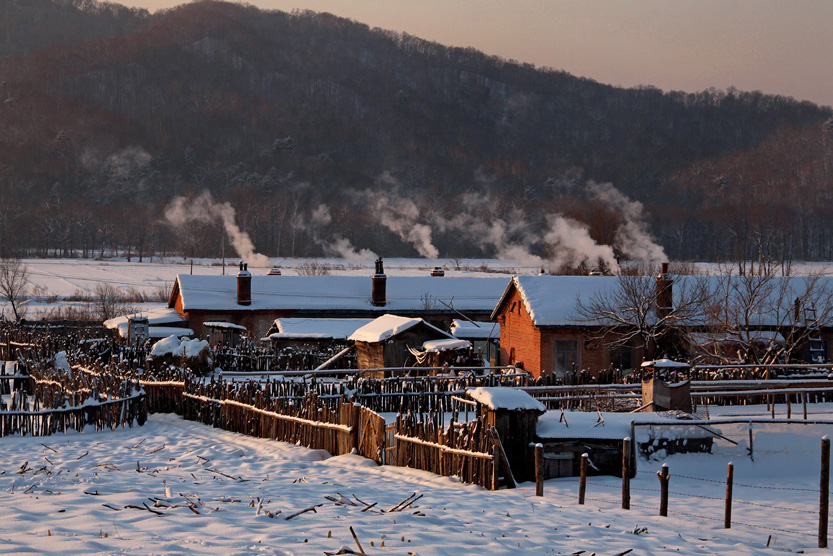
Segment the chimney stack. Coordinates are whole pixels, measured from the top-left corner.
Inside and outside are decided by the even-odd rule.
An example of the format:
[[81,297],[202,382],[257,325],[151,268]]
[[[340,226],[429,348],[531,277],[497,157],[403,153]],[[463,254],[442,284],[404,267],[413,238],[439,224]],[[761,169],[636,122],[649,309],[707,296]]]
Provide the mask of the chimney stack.
[[372,278],[372,304],[378,307],[382,307],[386,305],[386,276],[383,269],[383,262],[381,256],[376,261],[376,271]]
[[673,280],[668,272],[668,263],[664,261],[661,265],[661,271],[656,280],[656,311],[659,318],[666,318],[673,310]]
[[241,261],[238,274],[237,275],[237,304],[246,306],[251,305],[251,286],[252,276],[247,269],[247,264]]

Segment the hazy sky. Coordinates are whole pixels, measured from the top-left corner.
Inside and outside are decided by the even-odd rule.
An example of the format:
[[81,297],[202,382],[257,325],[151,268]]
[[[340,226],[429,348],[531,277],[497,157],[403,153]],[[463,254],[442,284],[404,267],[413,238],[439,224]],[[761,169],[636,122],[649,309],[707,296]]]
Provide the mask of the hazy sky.
[[[474,47],[487,53],[557,69],[620,86],[651,85],[667,90],[698,91],[709,87],[757,90],[833,106],[833,0],[387,0],[251,0],[247,3],[263,8],[290,11],[297,8],[329,12],[377,27],[401,31],[446,45]],[[182,4],[182,0],[114,0],[122,4],[155,10]]]

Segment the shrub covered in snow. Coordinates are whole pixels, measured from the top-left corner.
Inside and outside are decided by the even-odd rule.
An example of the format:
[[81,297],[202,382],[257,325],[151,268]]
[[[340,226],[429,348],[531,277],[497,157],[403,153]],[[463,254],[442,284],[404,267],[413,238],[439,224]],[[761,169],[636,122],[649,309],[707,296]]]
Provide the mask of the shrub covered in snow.
[[188,368],[196,374],[201,375],[209,374],[213,363],[209,344],[206,340],[179,338],[173,335],[154,343],[150,355],[151,365],[157,369],[172,364],[180,364]]

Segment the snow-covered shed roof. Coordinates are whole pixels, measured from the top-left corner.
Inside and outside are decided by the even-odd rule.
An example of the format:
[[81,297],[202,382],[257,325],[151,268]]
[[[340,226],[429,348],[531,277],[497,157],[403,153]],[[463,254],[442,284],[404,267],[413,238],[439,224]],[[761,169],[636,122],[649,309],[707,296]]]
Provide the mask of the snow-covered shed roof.
[[371,303],[372,284],[370,276],[253,276],[251,284],[251,305],[245,306],[237,305],[237,282],[235,276],[194,275],[180,274],[176,279],[168,307],[173,307],[177,297],[181,295],[183,311],[200,310],[223,311],[299,310],[368,312],[382,314],[389,312],[425,312],[426,308],[443,311],[445,303],[464,313],[468,311],[490,312],[506,287],[507,277],[444,277],[440,279],[428,276],[411,277],[389,276],[386,283],[386,305],[380,308]]
[[349,318],[340,319],[336,318],[281,318],[274,321],[273,328],[278,332],[268,335],[269,339],[330,339],[345,340],[358,329],[370,323],[373,319]]
[[[539,417],[536,433],[540,439],[570,439],[621,440],[632,435],[631,423],[666,423],[678,420],[665,413],[650,412],[636,413],[601,413],[601,421],[598,413],[565,411],[563,415],[558,411],[550,411]],[[711,435],[700,427],[692,425],[691,427],[681,427],[672,429],[675,436],[687,438],[699,438]]]
[[512,388],[504,387],[477,387],[467,389],[466,394],[473,399],[478,402],[493,410],[524,410],[537,411],[544,414],[546,407],[539,401],[534,398],[524,391]]
[[247,331],[247,328],[244,326],[226,322],[218,321],[211,321],[207,322],[203,322],[203,327],[222,329],[243,331]]
[[500,339],[500,326],[498,323],[482,321],[469,321],[454,319],[451,325],[451,332],[455,337],[469,339]]
[[124,330],[123,336],[126,336],[128,323],[128,319],[134,317],[147,317],[149,326],[169,324],[180,324],[188,321],[174,309],[167,307],[163,307],[155,309],[112,318],[103,322],[104,326],[109,329],[118,329],[120,333]]
[[422,324],[437,332],[439,337],[454,339],[451,335],[444,331],[431,325],[420,318],[409,318],[390,314],[386,314],[377,318],[358,329],[348,337],[348,340],[375,343],[384,341],[419,324]]
[[185,336],[193,336],[194,334],[193,330],[189,328],[158,326],[148,326],[148,337],[152,339],[165,338],[172,336],[180,337]]
[[685,362],[679,362],[668,359],[658,359],[660,360],[642,361],[641,367],[662,369],[660,368],[676,368],[680,369],[685,368],[690,368],[690,364]]
[[[174,309],[164,307],[149,311],[144,311],[110,319],[104,321],[104,326],[110,329],[115,329],[122,338],[127,338],[127,320],[133,317],[146,317],[148,320],[148,327],[153,334],[153,329],[167,324],[178,325],[184,324],[188,321]],[[189,329],[183,328],[189,335],[194,333]],[[164,327],[165,328],[175,328],[174,326]],[[151,338],[162,337],[160,336],[151,336]],[[167,335],[173,334],[173,331]],[[156,332],[160,334],[163,332]]]
[[469,341],[461,339],[443,339],[441,340],[431,340],[424,342],[422,348],[427,352],[440,352],[461,349],[466,349],[472,346]]

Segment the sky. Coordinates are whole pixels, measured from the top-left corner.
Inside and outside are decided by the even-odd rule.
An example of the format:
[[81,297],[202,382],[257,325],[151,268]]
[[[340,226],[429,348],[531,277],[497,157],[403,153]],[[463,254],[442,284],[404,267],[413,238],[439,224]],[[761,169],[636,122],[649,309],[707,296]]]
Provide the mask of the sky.
[[[266,9],[325,11],[376,27],[400,31],[449,46],[473,47],[489,54],[564,71],[614,85],[628,87],[647,84],[665,90],[699,91],[710,87],[760,91],[833,106],[833,0],[606,0],[416,0],[251,0],[247,3]],[[157,10],[182,4],[182,0],[115,0],[126,5]]]

